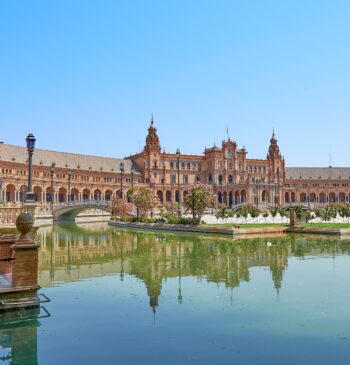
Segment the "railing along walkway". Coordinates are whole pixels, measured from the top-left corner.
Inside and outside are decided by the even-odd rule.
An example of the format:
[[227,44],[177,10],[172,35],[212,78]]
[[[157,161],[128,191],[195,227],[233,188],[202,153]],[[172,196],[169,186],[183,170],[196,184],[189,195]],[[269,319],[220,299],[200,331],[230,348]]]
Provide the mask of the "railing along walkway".
[[93,207],[108,207],[112,205],[111,201],[102,200],[98,199],[99,200],[81,200],[83,201],[76,200],[68,202],[57,203],[52,205],[52,211],[68,208],[73,207],[71,208],[78,207],[90,206]]

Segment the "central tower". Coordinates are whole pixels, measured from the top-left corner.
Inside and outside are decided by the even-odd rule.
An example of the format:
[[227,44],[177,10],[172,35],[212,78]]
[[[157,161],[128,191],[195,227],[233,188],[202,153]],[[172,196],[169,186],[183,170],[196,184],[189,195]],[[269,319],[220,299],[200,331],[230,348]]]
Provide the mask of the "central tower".
[[158,182],[158,171],[161,161],[161,148],[158,135],[157,134],[157,130],[154,125],[153,115],[152,114],[150,126],[148,129],[148,134],[146,138],[146,143],[144,148],[145,158],[145,165],[146,179],[150,184]]

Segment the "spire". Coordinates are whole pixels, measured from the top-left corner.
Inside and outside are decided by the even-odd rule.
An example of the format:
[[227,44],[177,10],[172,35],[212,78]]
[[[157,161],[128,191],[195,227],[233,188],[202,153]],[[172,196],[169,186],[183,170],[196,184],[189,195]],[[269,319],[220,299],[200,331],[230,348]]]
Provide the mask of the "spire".
[[148,129],[148,134],[146,138],[146,144],[145,148],[158,148],[160,153],[160,147],[159,138],[157,134],[157,130],[154,126],[154,122],[153,113],[151,115],[150,127]]
[[270,139],[271,144],[277,144],[277,139],[275,137],[275,130],[273,127],[273,131],[271,141]]
[[270,142],[270,143],[267,159],[273,158],[274,159],[282,159],[282,154],[281,156],[280,150],[278,145],[278,141],[275,137],[275,131],[273,127],[272,139],[271,137]]

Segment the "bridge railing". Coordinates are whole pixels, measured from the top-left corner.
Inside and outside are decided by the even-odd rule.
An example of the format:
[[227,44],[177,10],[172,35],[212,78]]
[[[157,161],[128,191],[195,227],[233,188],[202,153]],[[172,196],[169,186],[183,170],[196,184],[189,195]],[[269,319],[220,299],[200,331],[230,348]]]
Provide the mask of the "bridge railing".
[[52,210],[55,210],[65,208],[73,207],[92,206],[96,206],[96,207],[100,206],[107,207],[105,206],[109,206],[113,203],[110,201],[98,199],[99,200],[76,200],[68,202],[57,203],[52,205]]

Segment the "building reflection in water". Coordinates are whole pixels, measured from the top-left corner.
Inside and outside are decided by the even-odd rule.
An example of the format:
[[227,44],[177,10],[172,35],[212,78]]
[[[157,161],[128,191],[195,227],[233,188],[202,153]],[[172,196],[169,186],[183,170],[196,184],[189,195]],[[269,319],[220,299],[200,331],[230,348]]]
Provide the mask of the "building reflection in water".
[[350,241],[329,238],[299,237],[295,236],[287,237],[240,239],[203,235],[160,233],[117,231],[108,227],[105,223],[99,224],[80,225],[70,224],[39,229],[38,238],[41,244],[39,263],[39,282],[42,287],[48,287],[60,282],[68,282],[108,275],[119,275],[122,282],[125,275],[132,275],[144,282],[153,312],[159,304],[159,299],[164,281],[169,278],[178,278],[178,289],[177,298],[180,305],[184,299],[181,283],[183,277],[194,276],[201,280],[225,285],[229,289],[238,288],[241,282],[249,282],[252,268],[269,268],[273,285],[278,295],[282,285],[283,277],[288,265],[288,257],[302,257],[306,255],[341,254],[350,253]]
[[[149,298],[149,303],[154,315],[158,306],[163,286],[166,280],[172,278],[177,279],[178,289],[174,294],[179,304],[186,300],[186,293],[182,289],[182,280],[186,277],[193,277],[212,283],[224,285],[230,291],[237,287],[243,282],[249,282],[256,268],[269,268],[271,276],[271,286],[275,288],[277,295],[282,287],[284,275],[288,267],[288,259],[295,257],[303,259],[312,256],[350,254],[350,240],[293,236],[276,237],[272,238],[234,239],[206,235],[202,236],[190,234],[153,233],[116,231],[103,224],[82,225],[68,224],[39,229],[37,238],[41,245],[39,256],[39,280],[42,287],[49,287],[62,282],[69,282],[109,275],[119,276],[121,281],[128,275],[135,277],[143,282]],[[17,364],[37,364],[37,329],[40,325],[38,308],[27,312],[28,319],[19,321],[14,317],[15,313],[3,314],[0,320],[0,342],[1,348],[0,363]]]

